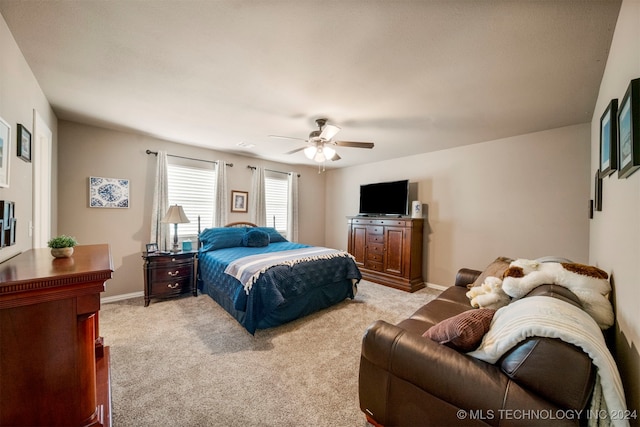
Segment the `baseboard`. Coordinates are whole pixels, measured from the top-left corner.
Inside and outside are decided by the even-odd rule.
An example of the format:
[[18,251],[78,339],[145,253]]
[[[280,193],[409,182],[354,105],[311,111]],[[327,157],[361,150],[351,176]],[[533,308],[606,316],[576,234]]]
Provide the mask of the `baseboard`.
[[429,288],[430,288],[443,291],[444,290],[448,288],[445,286],[434,284],[426,282],[425,281],[425,285]]
[[141,297],[145,296],[143,291],[138,291],[140,292],[135,292],[131,293],[123,294],[107,297],[105,297],[101,298],[101,303],[104,304],[120,301],[135,298]]

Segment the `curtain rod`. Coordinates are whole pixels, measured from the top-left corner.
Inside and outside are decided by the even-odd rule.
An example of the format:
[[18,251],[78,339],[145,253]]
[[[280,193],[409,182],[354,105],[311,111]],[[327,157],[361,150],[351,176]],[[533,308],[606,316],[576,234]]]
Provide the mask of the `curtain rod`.
[[[292,172],[285,172],[268,169],[264,169],[267,171],[269,171],[271,172],[285,174],[289,175]],[[256,169],[256,166],[254,166],[248,165],[247,168],[254,170]],[[302,175],[298,173],[297,176],[299,177]]]
[[[185,159],[190,160],[198,161],[216,164],[219,162],[217,161],[213,161],[200,159],[189,157],[181,156],[177,155],[167,154],[167,156]],[[150,151],[152,150],[147,149],[145,154],[152,154],[157,156],[158,152]],[[226,166],[233,167],[233,163],[225,163]]]

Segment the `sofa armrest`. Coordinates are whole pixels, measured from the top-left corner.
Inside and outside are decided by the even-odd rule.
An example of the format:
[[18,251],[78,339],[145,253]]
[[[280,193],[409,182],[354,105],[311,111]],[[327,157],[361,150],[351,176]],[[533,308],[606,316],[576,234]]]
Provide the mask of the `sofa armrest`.
[[469,284],[473,283],[480,275],[483,272],[474,269],[462,268],[457,273],[455,281],[455,285],[465,287]]
[[503,405],[509,379],[498,367],[478,360],[450,348],[381,320],[377,320],[367,330],[363,338],[361,357],[359,388],[361,409],[383,424],[387,422],[386,405],[392,376],[412,384],[452,406],[468,410],[498,411]]

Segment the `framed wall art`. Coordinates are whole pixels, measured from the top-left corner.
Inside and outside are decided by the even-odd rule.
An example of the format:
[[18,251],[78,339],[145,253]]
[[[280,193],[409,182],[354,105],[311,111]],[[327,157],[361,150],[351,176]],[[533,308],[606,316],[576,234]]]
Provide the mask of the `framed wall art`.
[[618,103],[618,99],[612,99],[600,119],[600,165],[601,177],[606,177],[613,173],[617,168],[617,146],[616,142],[617,136],[617,119],[616,121]]
[[601,171],[597,170],[595,174],[594,189],[594,205],[595,211],[602,211],[602,176]]
[[112,208],[129,208],[129,179],[123,179],[96,177],[89,177],[89,207]]
[[31,133],[21,124],[17,124],[17,156],[23,160],[31,163]]
[[248,199],[248,192],[232,190],[231,197],[231,212],[248,212],[248,207],[247,203]]
[[620,104],[617,116],[618,138],[618,178],[627,178],[635,172],[640,166],[640,78],[631,81],[627,90]]
[[0,119],[0,187],[9,187],[9,168],[10,146],[11,129],[8,123],[1,118]]

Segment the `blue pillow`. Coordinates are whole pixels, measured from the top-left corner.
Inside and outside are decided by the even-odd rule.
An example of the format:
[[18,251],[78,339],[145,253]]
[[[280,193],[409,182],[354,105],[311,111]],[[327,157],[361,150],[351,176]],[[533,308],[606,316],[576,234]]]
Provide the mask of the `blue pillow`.
[[269,235],[270,241],[270,243],[283,242],[287,242],[288,240],[281,235],[275,228],[271,227],[257,227],[253,228],[249,228],[248,230],[259,230],[265,232]]
[[200,235],[200,241],[202,245],[201,251],[211,251],[219,249],[243,246],[243,238],[247,231],[243,228],[237,228],[229,227],[227,228],[213,228],[205,229]]
[[270,237],[268,233],[261,230],[257,230],[253,229],[248,231],[243,238],[243,245],[249,247],[261,247],[268,246],[270,241]]

